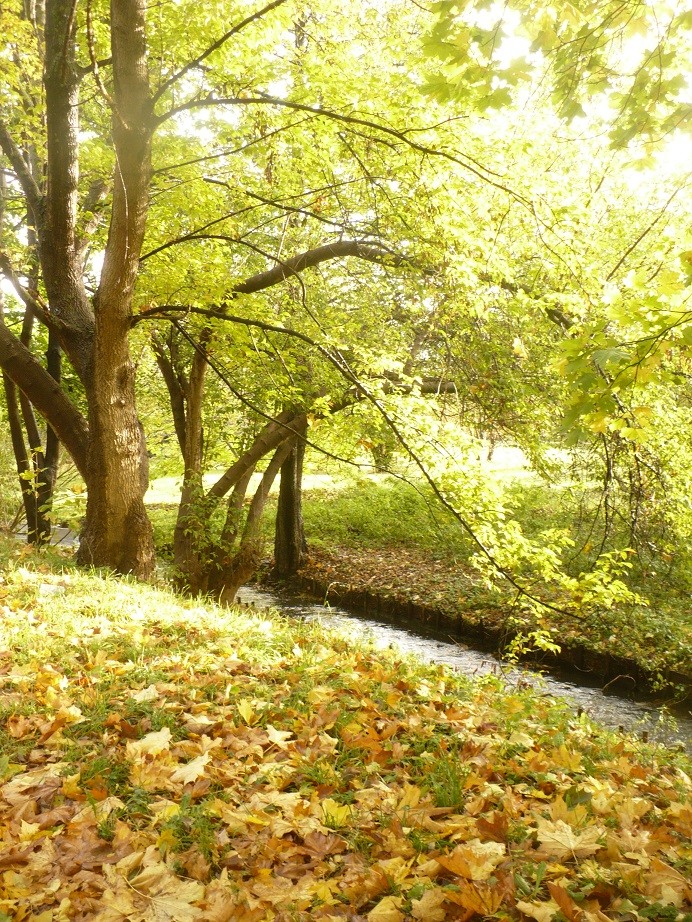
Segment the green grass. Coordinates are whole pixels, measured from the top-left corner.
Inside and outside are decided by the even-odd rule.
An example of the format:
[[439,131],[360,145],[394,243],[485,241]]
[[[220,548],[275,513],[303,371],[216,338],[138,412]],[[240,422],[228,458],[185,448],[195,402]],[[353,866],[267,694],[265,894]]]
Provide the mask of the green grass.
[[[641,910],[656,906],[657,894],[626,890],[641,869],[627,805],[634,804],[647,858],[665,862],[673,888],[686,871],[681,834],[691,764],[685,756],[602,730],[550,698],[511,689],[490,678],[473,683],[448,670],[350,640],[346,635],[272,613],[223,608],[104,574],[48,566],[45,554],[5,549],[0,628],[0,840],[9,853],[27,856],[19,874],[5,875],[0,912],[11,917],[23,892],[31,894],[33,912],[58,915],[66,900],[82,896],[79,862],[88,862],[91,917],[109,900],[134,901],[143,918],[153,896],[189,903],[175,912],[194,918],[213,901],[240,914],[249,892],[264,919],[284,897],[286,867],[301,886],[299,918],[328,918],[332,906],[365,916],[391,896],[400,902],[402,921],[420,917],[417,904],[429,891],[445,913],[453,913],[465,881],[443,863],[488,862],[504,882],[518,874],[532,900],[548,901],[547,882],[564,881],[590,899],[592,875],[601,867],[609,882],[607,900],[634,899]],[[580,862],[561,855],[549,832],[564,817],[581,833],[612,837],[613,845]],[[517,919],[510,889],[487,918]],[[473,893],[489,900],[496,884],[475,878]],[[549,849],[541,874],[531,870],[539,849]]]

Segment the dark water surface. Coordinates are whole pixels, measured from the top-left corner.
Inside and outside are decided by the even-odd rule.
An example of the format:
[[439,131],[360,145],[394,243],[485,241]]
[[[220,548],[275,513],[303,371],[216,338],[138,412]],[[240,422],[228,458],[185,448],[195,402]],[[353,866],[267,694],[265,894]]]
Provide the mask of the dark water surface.
[[[492,673],[502,675],[508,684],[531,683],[547,694],[566,698],[576,709],[580,707],[592,718],[609,727],[620,727],[668,745],[683,745],[692,753],[692,712],[689,708],[661,707],[649,702],[633,700],[613,694],[606,694],[599,688],[575,680],[571,675],[569,679],[540,675],[535,672],[510,668],[492,654],[479,651],[450,638],[442,631],[403,619],[389,623],[367,615],[334,607],[329,607],[301,598],[254,587],[241,587],[236,601],[262,608],[273,608],[291,616],[320,621],[327,626],[348,627],[361,637],[371,639],[384,647],[394,645],[405,653],[415,653],[425,661],[449,665],[470,676]],[[676,727],[667,718],[668,714],[674,716]]]

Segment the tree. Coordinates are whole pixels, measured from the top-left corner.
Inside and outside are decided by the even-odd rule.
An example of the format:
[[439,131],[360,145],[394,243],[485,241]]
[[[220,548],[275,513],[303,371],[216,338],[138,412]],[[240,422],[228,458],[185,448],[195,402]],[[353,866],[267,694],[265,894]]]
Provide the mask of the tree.
[[[152,174],[152,144],[160,156],[194,147],[193,132],[212,123],[218,136],[233,134],[234,113],[251,112],[245,123],[249,145],[259,145],[266,183],[271,187],[275,153],[263,143],[267,133],[292,135],[309,150],[310,134],[327,121],[336,126],[327,145],[346,151],[360,174],[353,182],[358,189],[375,188],[379,180],[371,171],[384,162],[381,151],[394,151],[386,172],[392,177],[400,149],[424,156],[438,153],[371,113],[373,100],[365,100],[362,114],[335,94],[333,111],[316,101],[322,86],[337,86],[334,72],[318,77],[314,64],[301,58],[307,25],[285,0],[275,0],[261,8],[240,8],[236,24],[224,31],[220,25],[225,6],[218,3],[204,24],[188,29],[188,4],[178,4],[157,21],[153,36],[157,52],[153,91],[147,53],[147,9],[142,0],[77,7],[69,0],[49,0],[26,9],[18,2],[2,6],[6,66],[1,87],[4,117],[0,123],[0,146],[9,168],[15,216],[35,230],[40,279],[38,289],[31,286],[22,234],[16,234],[3,253],[2,271],[25,306],[57,339],[84,388],[89,425],[48,374],[6,325],[0,329],[0,361],[6,374],[44,417],[83,473],[88,487],[87,513],[79,551],[81,561],[146,576],[153,563],[151,532],[142,500],[147,481],[147,456],[135,401],[134,372],[128,344],[147,221],[157,181],[173,171],[157,166]],[[291,70],[275,55],[248,75],[241,56],[277,47],[301,60]],[[353,244],[358,247],[377,237],[378,214],[359,218]],[[267,94],[266,87],[290,71],[293,88],[284,98]],[[339,9],[331,26],[333,34],[348,28],[348,15]],[[365,5],[357,25],[363,32],[372,25],[374,10]],[[242,246],[245,242],[227,233],[228,212],[218,238]],[[414,88],[409,88],[399,110],[404,124]],[[170,241],[179,217],[168,214],[164,229]],[[263,41],[246,41],[247,32],[265,27]],[[322,26],[326,12],[316,6],[310,16]],[[103,268],[95,279],[94,256],[100,248]],[[338,196],[341,183],[336,180],[328,185]],[[319,54],[317,63],[324,68],[329,55]],[[352,196],[346,182],[341,190],[347,201]],[[319,213],[319,202],[313,197],[312,215]],[[293,29],[294,51],[285,37]],[[327,246],[336,243],[333,224]],[[223,168],[229,151],[218,156]],[[189,439],[184,451],[195,452]],[[153,248],[162,253],[168,242]],[[193,113],[206,114],[201,123]],[[425,108],[420,100],[417,119]]]
[[[57,400],[55,383],[5,325],[0,332],[0,361],[7,376],[46,418],[85,476],[88,489],[87,513],[79,551],[81,561],[146,576],[154,563],[151,530],[142,502],[147,483],[147,457],[135,403],[134,374],[128,343],[151,189],[151,149],[155,130],[184,110],[202,103],[194,86],[194,75],[205,72],[204,62],[252,24],[267,17],[288,0],[278,0],[250,13],[183,63],[162,56],[156,92],[151,91],[147,57],[146,8],[143,2],[113,3],[109,12],[101,6],[78,12],[72,3],[49,0],[44,11],[39,2],[27,17],[21,4],[2,7],[7,56],[16,62],[2,87],[8,115],[0,124],[0,146],[10,166],[13,191],[21,190],[28,224],[35,230],[41,289],[33,288],[23,270],[20,240],[12,242],[17,269],[11,254],[3,253],[1,268],[30,313],[46,326],[64,350],[85,390],[89,427],[63,394]],[[102,164],[88,164],[95,175],[87,186],[80,182],[80,156],[90,148],[80,129],[80,114],[110,147],[114,162],[111,179],[106,181]],[[90,248],[107,226],[100,277],[92,292],[87,288]],[[100,62],[98,56],[105,29],[110,36],[110,56]],[[176,107],[177,87],[191,87],[191,100]],[[26,67],[18,51],[27,42],[34,51]],[[82,86],[87,79],[98,101],[83,99]],[[174,17],[163,26],[159,39],[178,27]],[[110,115],[110,129],[97,108],[104,103]],[[28,150],[39,152],[33,165]]]
[[[576,231],[595,232],[577,198],[593,179],[578,172],[570,205],[563,205],[565,174],[555,180],[540,163],[549,147],[517,139],[477,114],[508,103],[504,89],[528,73],[524,65],[500,73],[492,55],[459,72],[467,107],[459,114],[456,90],[439,103],[420,93],[425,62],[418,37],[432,22],[416,3],[312,3],[309,10],[278,0],[259,8],[241,1],[229,28],[227,3],[212,2],[202,22],[188,0],[168,5],[147,23],[147,9],[139,0],[76,7],[66,0],[48,0],[44,22],[41,5],[5,4],[0,141],[9,176],[2,268],[23,304],[60,344],[84,391],[89,426],[66,392],[7,326],[0,326],[0,365],[47,422],[85,475],[89,495],[80,559],[145,576],[153,563],[151,533],[143,503],[148,461],[135,400],[135,372],[130,352],[131,328],[152,325],[154,352],[168,392],[185,473],[175,542],[175,557],[191,589],[214,588],[227,595],[255,552],[258,523],[271,478],[284,467],[288,491],[290,459],[307,418],[329,418],[348,405],[366,404],[435,483],[417,446],[427,427],[409,414],[430,381],[452,383],[445,410],[467,425],[510,433],[540,459],[540,437],[555,431],[554,405],[567,400],[564,383],[551,372],[545,353],[572,340],[600,282]],[[222,390],[250,421],[235,438],[226,472],[206,491],[201,480],[213,444],[205,414],[223,415],[203,394]],[[459,24],[459,5],[444,3],[432,44],[445,60],[484,42],[486,31],[462,20],[462,43],[447,40]],[[272,454],[244,525],[239,515],[252,470]],[[623,274],[638,244],[610,236]],[[34,227],[40,275],[31,285],[31,258],[22,227]],[[208,542],[207,523],[229,494],[224,523]],[[557,45],[571,38],[552,19]],[[573,73],[587,72],[580,56]]]
[[[4,326],[0,332],[0,360],[6,373],[46,418],[83,473],[88,486],[87,519],[80,546],[80,560],[146,576],[154,563],[151,528],[142,503],[147,481],[144,442],[135,407],[134,378],[128,343],[133,294],[146,218],[153,124],[145,42],[145,5],[137,0],[114,4],[111,12],[112,92],[108,97],[112,113],[113,150],[116,158],[108,237],[100,282],[92,297],[85,288],[85,250],[78,225],[80,84],[86,72],[98,73],[95,59],[86,69],[77,61],[77,20],[73,3],[48,0],[44,22],[40,5],[34,8],[32,46],[43,65],[44,107],[36,80],[21,94],[6,85],[4,95],[15,96],[8,120],[0,121],[0,144],[23,194],[29,220],[34,228],[44,294],[25,286],[3,256],[5,274],[13,280],[18,295],[59,341],[84,387],[88,406],[88,438],[84,420],[64,396],[52,406],[56,382],[32,358],[24,345]],[[16,139],[31,120],[32,140],[45,151],[43,165],[45,179],[34,176]],[[10,49],[27,33],[25,19],[13,8],[3,12]]]

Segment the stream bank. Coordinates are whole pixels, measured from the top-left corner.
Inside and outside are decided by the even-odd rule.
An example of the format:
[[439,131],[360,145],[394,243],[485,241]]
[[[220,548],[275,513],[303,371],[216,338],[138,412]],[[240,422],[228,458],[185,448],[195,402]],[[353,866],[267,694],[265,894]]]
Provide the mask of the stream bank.
[[[463,571],[454,573],[442,564],[434,564],[433,580],[411,580],[411,571],[429,563],[400,548],[390,552],[394,566],[384,571],[376,564],[381,555],[370,552],[360,553],[352,549],[337,548],[333,550],[311,549],[310,556],[289,588],[306,592],[321,602],[396,623],[418,624],[424,629],[433,629],[455,640],[467,641],[478,649],[494,653],[504,650],[515,634],[507,625],[506,611],[481,599],[475,601],[466,593],[475,589],[465,578]],[[663,686],[663,696],[684,703],[692,702],[692,675],[685,671],[672,669],[648,670],[638,658],[610,649],[598,649],[585,638],[578,636],[579,623],[577,618],[568,629],[556,631],[555,636],[561,648],[559,653],[538,652],[524,661],[549,672],[565,675],[584,684],[601,687],[631,697],[649,698]],[[450,604],[449,597],[435,589],[448,578],[456,580],[455,590],[465,604]],[[397,584],[395,570],[400,566],[409,579]]]

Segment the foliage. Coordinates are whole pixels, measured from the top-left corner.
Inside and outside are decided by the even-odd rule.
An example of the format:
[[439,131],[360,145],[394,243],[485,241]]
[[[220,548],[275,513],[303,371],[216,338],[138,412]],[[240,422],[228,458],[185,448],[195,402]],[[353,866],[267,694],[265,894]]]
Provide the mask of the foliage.
[[[405,609],[410,602],[439,610],[448,617],[508,630],[516,636],[521,653],[551,648],[549,644],[579,645],[599,652],[634,658],[655,685],[662,670],[688,672],[692,642],[687,579],[676,579],[662,558],[646,563],[621,544],[623,533],[616,531],[596,554],[593,547],[594,508],[598,503],[598,489],[583,483],[558,485],[525,478],[504,482],[487,467],[485,473],[508,514],[493,550],[549,608],[518,598],[515,589],[496,577],[494,569],[473,556],[475,551],[452,518],[440,514],[426,500],[425,491],[391,481],[365,481],[337,490],[307,490],[304,517],[312,556],[303,572],[327,585],[375,594],[396,601]],[[680,563],[680,573],[687,574],[687,565]]]
[[363,646],[312,624],[289,622],[269,614],[218,609],[180,600],[163,591],[76,572],[52,573],[40,564],[5,571],[2,646],[17,652],[3,672],[0,825],[4,864],[0,906],[8,918],[20,911],[55,919],[190,919],[200,915],[249,919],[366,918],[371,922],[456,918],[557,919],[561,913],[593,922],[622,917],[681,920],[690,903],[685,836],[690,821],[689,759],[603,730],[553,700],[525,691],[503,689],[495,679],[472,684],[447,670]]
[[692,20],[686,4],[655,2],[605,2],[583,5],[546,6],[531,0],[516,0],[501,7],[460,0],[442,0],[434,5],[438,20],[427,41],[430,52],[444,63],[429,82],[429,89],[438,96],[465,99],[470,89],[474,103],[488,109],[506,106],[526,83],[546,81],[559,114],[567,120],[586,118],[595,108],[606,123],[610,123],[613,142],[622,147],[634,138],[651,140],[662,137],[684,124],[689,125],[690,113],[686,67],[689,62],[689,42]]

